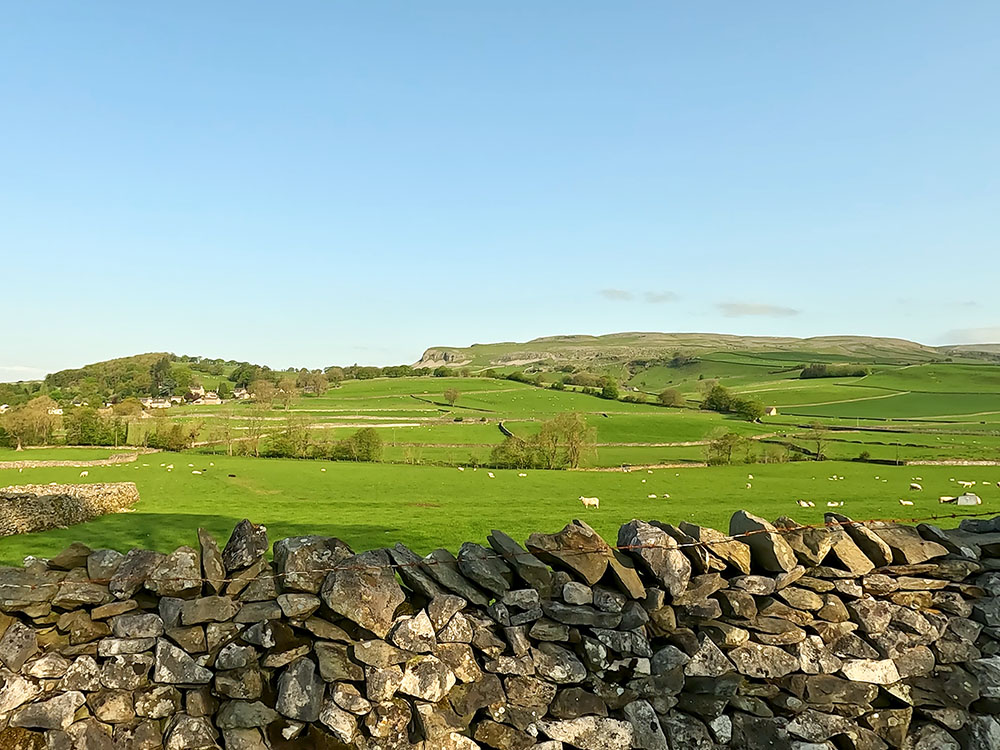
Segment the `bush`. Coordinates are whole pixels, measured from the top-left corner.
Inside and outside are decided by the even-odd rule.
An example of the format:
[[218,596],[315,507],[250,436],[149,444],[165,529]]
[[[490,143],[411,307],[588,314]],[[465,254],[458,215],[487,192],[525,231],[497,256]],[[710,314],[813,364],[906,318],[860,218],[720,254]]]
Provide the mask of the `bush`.
[[805,367],[800,374],[800,379],[843,377],[863,377],[869,375],[871,371],[869,367],[859,365],[814,363]]
[[657,397],[660,404],[664,406],[673,407],[681,407],[685,405],[684,398],[678,389],[669,388],[660,392]]

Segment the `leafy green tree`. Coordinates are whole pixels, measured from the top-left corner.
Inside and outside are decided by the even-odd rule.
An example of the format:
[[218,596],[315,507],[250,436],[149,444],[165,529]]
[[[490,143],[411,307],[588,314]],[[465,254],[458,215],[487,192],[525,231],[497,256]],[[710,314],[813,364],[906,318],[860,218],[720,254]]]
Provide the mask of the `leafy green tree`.
[[162,356],[153,363],[150,368],[150,395],[155,396],[169,395],[176,386],[171,371],[171,361],[169,356]]
[[38,396],[19,406],[12,409],[5,415],[4,426],[7,431],[12,437],[19,451],[23,445],[37,445],[49,443],[60,422],[59,416],[50,412],[58,407],[57,402],[48,396]]
[[450,406],[454,406],[458,399],[459,399],[460,393],[457,389],[449,388],[444,391],[444,397],[447,402]]
[[730,411],[734,414],[750,422],[755,422],[760,420],[764,415],[764,407],[761,402],[753,399],[734,398],[730,405]]
[[222,379],[219,383],[216,389],[216,392],[221,399],[228,399],[232,397],[232,387],[228,381]]
[[261,379],[253,382],[248,389],[252,396],[254,402],[263,406],[269,410],[272,406],[277,395],[277,389],[274,384],[268,379]]
[[433,373],[432,373],[434,377],[447,377],[451,375],[451,371],[446,367],[442,365],[434,369]]
[[295,379],[291,377],[284,377],[278,384],[278,390],[276,396],[276,400],[281,403],[284,409],[289,409],[291,404],[298,395],[298,390]]
[[715,383],[707,392],[701,405],[701,409],[715,411],[721,413],[727,413],[731,411],[734,398],[730,391],[723,386]]
[[618,384],[609,376],[604,376],[601,380],[601,389],[600,394],[602,398],[613,400],[617,400],[619,396],[619,391]]
[[680,407],[684,406],[685,401],[679,390],[671,388],[667,388],[660,392],[657,397],[660,404],[669,407]]
[[729,465],[733,463],[748,450],[749,440],[736,432],[723,432],[710,439],[705,449],[707,464],[712,465]]

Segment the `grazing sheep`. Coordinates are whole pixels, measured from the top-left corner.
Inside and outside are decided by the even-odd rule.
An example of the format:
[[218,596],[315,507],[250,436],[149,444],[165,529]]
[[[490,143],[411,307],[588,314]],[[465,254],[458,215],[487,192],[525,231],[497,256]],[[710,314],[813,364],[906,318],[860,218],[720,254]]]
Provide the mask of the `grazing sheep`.
[[647,470],[648,475],[649,474],[651,474],[654,472],[651,470]]
[[520,477],[527,477],[527,474],[522,472],[517,475]]
[[584,507],[591,507],[599,510],[599,498],[595,497],[590,497],[580,496],[579,499],[582,503]]
[[939,496],[939,503],[953,503],[958,499],[954,496]]
[[747,482],[745,486],[746,489],[750,489],[752,488],[752,484],[749,482]]
[[912,506],[914,505],[913,501],[901,499],[899,499],[899,503],[904,506]]
[[85,470],[80,472],[80,477],[85,477],[89,476],[89,472]]
[[811,507],[815,507],[815,503],[812,501],[808,501],[808,506]]
[[658,495],[654,494],[648,494],[647,497],[649,499],[656,499]]
[[465,468],[463,467],[458,467],[458,469],[460,472],[464,472]]
[[670,495],[666,493],[665,493],[661,495],[662,500],[663,499],[669,499],[670,497]]
[[751,474],[748,474],[748,478],[749,480],[753,480],[754,478],[755,477]]
[[228,477],[233,478],[237,477],[235,476],[237,475],[230,473],[232,474],[228,474]]
[[843,506],[844,502],[843,501],[837,502],[836,502],[831,501],[827,502],[827,507],[839,507]]
[[495,476],[493,472],[488,472],[488,477],[492,479],[493,478],[495,478]]
[[321,472],[325,472],[328,470],[325,468],[321,468]]
[[202,474],[202,472],[197,470],[192,470],[192,474],[198,475]]
[[796,502],[799,507],[810,507],[810,505],[808,501],[802,500],[797,500]]
[[919,483],[915,482],[911,482],[909,486],[909,489],[915,491],[922,491],[922,487]]

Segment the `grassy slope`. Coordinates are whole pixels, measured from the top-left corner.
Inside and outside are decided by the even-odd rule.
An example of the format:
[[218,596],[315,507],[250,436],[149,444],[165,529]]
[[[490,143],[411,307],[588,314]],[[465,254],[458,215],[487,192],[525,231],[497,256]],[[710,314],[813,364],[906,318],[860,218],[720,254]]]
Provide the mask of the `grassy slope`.
[[[26,554],[51,555],[77,539],[95,547],[150,547],[166,551],[182,544],[196,544],[196,528],[202,525],[224,539],[237,521],[247,516],[268,526],[271,538],[308,533],[337,535],[359,549],[405,542],[423,553],[440,544],[455,550],[464,540],[482,541],[492,528],[502,528],[522,540],[532,531],[555,531],[574,517],[584,517],[607,538],[614,541],[618,525],[635,517],[668,521],[690,520],[725,529],[731,512],[742,507],[769,518],[788,513],[803,522],[821,522],[826,501],[844,501],[843,513],[859,518],[924,517],[941,512],[937,495],[957,493],[953,478],[992,482],[980,490],[987,510],[1000,512],[1000,468],[902,467],[896,468],[827,462],[761,466],[622,472],[530,472],[523,478],[511,471],[496,472],[491,480],[485,470],[460,472],[453,468],[341,464],[166,454],[130,466],[92,469],[87,481],[135,481],[143,498],[134,512],[109,516],[71,528],[0,539],[0,562],[16,563]],[[80,481],[74,469],[49,469],[0,472],[0,484],[22,482]],[[595,494],[603,501],[599,511],[583,510],[576,497]],[[908,493],[907,486],[915,474],[923,477],[924,493]],[[811,498],[819,507],[804,510],[793,504],[796,498]],[[910,509],[899,506],[898,497],[912,497],[917,504]],[[177,469],[168,473],[159,463],[173,462]],[[649,493],[671,495],[670,499],[647,499]],[[754,474],[751,490],[745,488],[748,471]],[[207,473],[193,476],[188,462]],[[845,476],[845,481],[828,481],[831,474]]]

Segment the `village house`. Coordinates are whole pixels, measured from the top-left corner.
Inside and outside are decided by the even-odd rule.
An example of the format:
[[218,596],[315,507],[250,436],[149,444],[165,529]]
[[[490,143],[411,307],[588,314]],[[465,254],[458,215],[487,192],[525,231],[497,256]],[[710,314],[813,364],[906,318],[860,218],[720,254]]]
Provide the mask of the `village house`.
[[236,387],[233,392],[233,398],[240,400],[249,400],[252,396],[246,388],[240,387]]
[[169,398],[171,403],[176,404],[182,404],[184,399],[182,395],[171,395]]
[[765,416],[778,416],[778,410],[775,406],[770,406],[765,408]]
[[139,400],[144,408],[151,409],[163,409],[170,408],[172,399],[163,397],[151,398],[152,397],[147,397]]
[[218,396],[217,392],[211,391],[206,392],[192,403],[195,405],[218,405],[223,403],[223,400]]
[[189,387],[189,393],[197,397],[203,397],[206,395],[206,391],[202,385],[193,385]]

